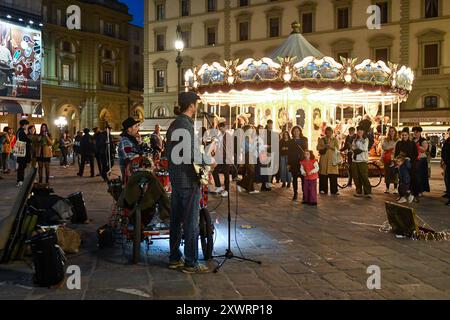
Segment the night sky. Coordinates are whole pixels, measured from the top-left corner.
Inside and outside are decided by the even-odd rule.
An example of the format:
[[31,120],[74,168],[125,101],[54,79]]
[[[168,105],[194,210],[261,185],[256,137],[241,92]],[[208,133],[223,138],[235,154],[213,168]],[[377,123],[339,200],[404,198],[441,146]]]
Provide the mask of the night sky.
[[144,0],[121,0],[119,1],[127,5],[129,9],[129,13],[133,16],[133,20],[131,22],[132,24],[137,25],[141,27],[143,27],[144,13]]

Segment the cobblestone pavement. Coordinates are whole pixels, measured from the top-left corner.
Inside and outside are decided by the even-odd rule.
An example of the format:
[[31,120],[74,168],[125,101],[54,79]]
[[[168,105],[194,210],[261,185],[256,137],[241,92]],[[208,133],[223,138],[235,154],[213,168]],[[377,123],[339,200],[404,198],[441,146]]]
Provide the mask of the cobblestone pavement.
[[[130,247],[118,245],[113,249],[99,250],[96,245],[96,228],[107,222],[113,200],[106,191],[106,185],[99,178],[75,177],[75,167],[63,169],[54,164],[52,168],[55,178],[50,181],[58,195],[66,196],[75,191],[83,190],[89,215],[93,220],[92,224],[72,226],[81,232],[84,242],[80,253],[68,256],[69,264],[80,266],[82,273],[81,290],[36,288],[31,284],[32,271],[28,263],[20,262],[0,266],[0,299],[259,299],[450,299],[450,242],[414,241],[407,239],[396,239],[394,235],[382,232],[370,224],[381,225],[386,219],[384,201],[393,199],[393,195],[385,195],[381,186],[374,190],[374,196],[371,200],[354,198],[352,189],[341,190],[341,196],[320,196],[317,209],[291,201],[292,190],[282,189],[278,184],[271,192],[252,195],[240,194],[238,198],[238,211],[237,228],[232,230],[234,254],[263,261],[261,265],[233,260],[227,262],[217,274],[189,275],[167,269],[168,240],[155,241],[148,252],[142,249],[142,261],[137,265],[129,265]],[[444,200],[440,197],[444,188],[440,171],[435,163],[433,167],[432,191],[415,206],[420,217],[438,230],[446,230],[450,225],[450,209],[444,205]],[[216,226],[215,254],[224,254],[226,246],[226,201],[211,195],[209,205]],[[13,176],[6,176],[0,183],[0,218],[8,214],[17,191]],[[368,277],[367,268],[370,264],[381,267],[381,290],[368,290],[366,283]],[[236,200],[233,188],[231,200],[234,224]],[[249,230],[241,225],[251,225]],[[233,236],[238,240],[239,250]]]

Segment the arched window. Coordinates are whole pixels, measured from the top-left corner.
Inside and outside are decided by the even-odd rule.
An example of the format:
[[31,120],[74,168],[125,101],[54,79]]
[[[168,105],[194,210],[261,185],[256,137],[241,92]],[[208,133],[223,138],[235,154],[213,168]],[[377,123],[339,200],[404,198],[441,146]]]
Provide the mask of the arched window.
[[156,108],[153,114],[154,117],[159,118],[163,118],[168,116],[168,112],[166,107],[162,106]]
[[434,95],[428,95],[423,98],[423,104],[424,108],[438,108],[439,98],[438,96]]

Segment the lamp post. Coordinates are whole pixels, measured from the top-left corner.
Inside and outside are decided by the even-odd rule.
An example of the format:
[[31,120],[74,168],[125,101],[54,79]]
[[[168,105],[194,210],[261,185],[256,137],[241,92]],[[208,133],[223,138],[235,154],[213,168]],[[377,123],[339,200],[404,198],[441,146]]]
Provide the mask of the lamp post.
[[177,63],[178,79],[177,78],[178,83],[177,90],[178,90],[177,94],[181,93],[181,66],[183,59],[182,61],[181,53],[184,49],[184,43],[182,37],[180,25],[177,25],[176,31],[176,35],[175,48],[177,52],[176,63]]
[[62,117],[57,118],[54,122],[54,123],[58,128],[59,126],[60,132],[61,134],[63,131],[63,129],[68,123],[66,118],[61,116]]

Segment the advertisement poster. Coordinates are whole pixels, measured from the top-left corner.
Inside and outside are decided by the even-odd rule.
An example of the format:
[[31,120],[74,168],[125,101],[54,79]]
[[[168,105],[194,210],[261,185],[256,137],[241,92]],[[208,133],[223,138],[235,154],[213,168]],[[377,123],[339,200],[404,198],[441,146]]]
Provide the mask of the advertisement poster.
[[0,20],[0,98],[32,100],[41,101],[41,59],[42,55],[41,40],[41,31],[25,27],[19,26]]

